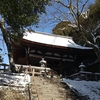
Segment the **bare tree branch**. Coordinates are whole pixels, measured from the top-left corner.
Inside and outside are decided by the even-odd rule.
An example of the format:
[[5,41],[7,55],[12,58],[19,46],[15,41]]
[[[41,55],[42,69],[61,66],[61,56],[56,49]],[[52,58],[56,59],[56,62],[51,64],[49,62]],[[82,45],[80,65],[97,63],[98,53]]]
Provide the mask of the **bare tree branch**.
[[60,1],[62,0],[54,0],[59,3],[63,6],[67,8],[68,8],[70,7],[66,5],[62,2]]
[[82,13],[84,9],[84,8],[88,2],[90,0],[86,0],[82,7],[81,12]]

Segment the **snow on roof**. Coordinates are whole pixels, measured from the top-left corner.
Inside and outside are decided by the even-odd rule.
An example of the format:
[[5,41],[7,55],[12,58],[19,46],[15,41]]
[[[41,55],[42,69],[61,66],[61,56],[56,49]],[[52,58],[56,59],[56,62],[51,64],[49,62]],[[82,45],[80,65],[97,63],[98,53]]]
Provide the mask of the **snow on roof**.
[[22,38],[30,41],[37,42],[45,44],[58,46],[67,47],[81,49],[92,49],[89,47],[85,47],[78,45],[73,41],[71,37],[65,36],[56,35],[52,34],[47,34],[36,32],[30,31],[32,32],[26,31],[24,37]]

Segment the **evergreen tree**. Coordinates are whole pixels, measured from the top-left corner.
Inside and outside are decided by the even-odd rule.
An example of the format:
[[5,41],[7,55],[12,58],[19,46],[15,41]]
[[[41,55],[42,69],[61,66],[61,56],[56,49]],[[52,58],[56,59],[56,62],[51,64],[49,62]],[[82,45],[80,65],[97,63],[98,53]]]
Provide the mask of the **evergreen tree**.
[[[37,24],[39,21],[39,16],[43,13],[45,13],[45,9],[46,5],[48,5],[50,0],[1,0],[0,3],[0,16],[1,14],[0,26],[2,33],[2,35],[7,47],[9,60],[10,64],[13,63],[13,58],[12,54],[11,41],[13,37],[16,36],[19,37],[18,39],[22,37],[23,35],[24,28],[27,28],[28,26]],[[7,30],[11,29],[10,30],[10,31]],[[12,33],[13,35],[13,36],[12,38]]]

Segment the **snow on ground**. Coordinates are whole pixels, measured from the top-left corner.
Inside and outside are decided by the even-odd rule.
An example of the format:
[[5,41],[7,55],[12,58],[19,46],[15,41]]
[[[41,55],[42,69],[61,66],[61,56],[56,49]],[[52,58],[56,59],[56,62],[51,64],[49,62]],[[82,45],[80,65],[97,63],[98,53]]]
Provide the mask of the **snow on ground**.
[[[95,82],[97,81],[87,81],[81,80],[83,81],[77,80],[72,80],[63,78],[62,81],[63,82],[69,85],[71,87],[69,88],[74,88],[75,89],[81,94],[84,96],[90,98],[87,100],[100,100],[100,81]],[[2,85],[7,86],[11,85],[16,86],[21,86],[25,87],[30,81],[31,80],[29,75],[25,74],[20,74],[16,73],[18,74],[10,73],[0,73],[0,85],[2,88]]]
[[72,80],[63,78],[62,82],[63,82],[69,85],[71,87],[69,88],[74,88],[76,90],[81,94],[84,96],[89,98],[89,100],[100,100],[100,81],[95,82],[97,81],[87,81],[81,80],[83,81],[77,80]]
[[2,84],[4,86],[14,85],[12,86],[18,86],[25,87],[27,83],[28,84],[30,81],[30,76],[27,74],[21,74],[15,73],[17,74],[13,73],[0,73],[0,85],[2,88]]

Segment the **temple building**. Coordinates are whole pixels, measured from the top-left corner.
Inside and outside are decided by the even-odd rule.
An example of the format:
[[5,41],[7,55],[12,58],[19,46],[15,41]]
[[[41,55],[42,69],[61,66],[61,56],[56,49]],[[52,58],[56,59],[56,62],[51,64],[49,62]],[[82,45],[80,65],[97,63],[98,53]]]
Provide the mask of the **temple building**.
[[21,39],[20,44],[21,45],[16,44],[18,43],[12,42],[13,52],[14,62],[17,64],[25,65],[30,64],[33,66],[37,66],[40,67],[40,65],[39,61],[43,58],[45,59],[47,63],[46,67],[48,67],[52,69],[57,71],[60,74],[65,74],[69,75],[74,73],[78,71],[78,67],[81,63],[81,62],[85,61],[85,60],[95,56],[93,49],[89,47],[85,47],[78,45],[73,41],[71,37],[65,36],[61,36],[52,34],[48,34],[37,32],[30,31],[32,32],[26,31],[24,37]]

